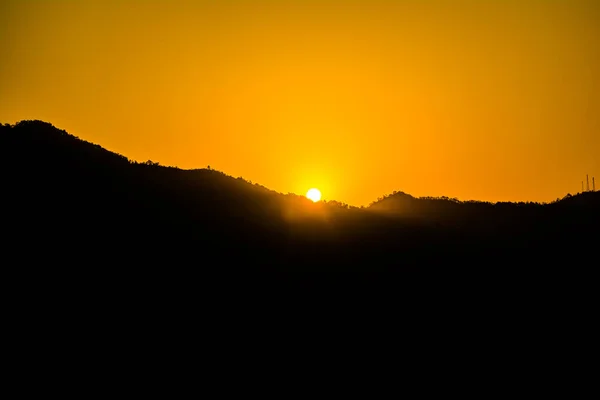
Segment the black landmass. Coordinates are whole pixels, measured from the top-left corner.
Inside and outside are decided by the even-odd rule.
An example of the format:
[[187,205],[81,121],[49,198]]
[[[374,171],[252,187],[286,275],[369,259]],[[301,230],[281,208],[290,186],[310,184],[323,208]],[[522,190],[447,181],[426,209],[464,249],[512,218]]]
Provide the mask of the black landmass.
[[597,286],[600,193],[592,192],[566,196],[551,203],[493,203],[442,198],[415,198],[400,191],[379,199],[369,206],[359,208],[333,201],[313,203],[302,196],[280,193],[212,169],[184,170],[151,162],[139,163],[82,140],[43,121],[21,121],[15,125],[0,125],[3,270],[13,275],[12,285],[24,298],[49,299],[63,298],[69,305],[86,298],[98,306],[110,302],[155,302],[156,307],[176,299],[182,304],[191,304],[201,298],[220,304],[230,303],[250,307],[256,299],[272,304],[291,299],[299,303],[309,299],[337,296],[345,302],[351,298],[392,299],[407,306],[432,301],[446,302],[461,299],[473,305],[485,298],[499,304],[537,298],[554,299],[552,304],[588,304]]

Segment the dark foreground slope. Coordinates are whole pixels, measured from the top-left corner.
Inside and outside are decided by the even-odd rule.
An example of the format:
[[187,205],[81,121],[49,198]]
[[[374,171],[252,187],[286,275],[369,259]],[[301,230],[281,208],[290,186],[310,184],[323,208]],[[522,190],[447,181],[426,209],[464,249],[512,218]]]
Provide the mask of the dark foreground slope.
[[600,193],[585,193],[548,205],[528,204],[459,202],[448,199],[416,199],[401,193],[384,198],[365,209],[352,208],[334,202],[313,204],[299,196],[283,195],[212,170],[184,170],[147,163],[136,163],[39,121],[24,121],[12,126],[5,125],[0,130],[3,230],[3,266],[19,274],[44,293],[80,291],[82,295],[101,292],[103,300],[112,296],[196,296],[203,293],[219,293],[220,302],[264,296],[269,298],[338,293],[366,296],[428,296],[497,295],[504,302],[514,293],[546,294],[560,292],[584,297],[596,281]]

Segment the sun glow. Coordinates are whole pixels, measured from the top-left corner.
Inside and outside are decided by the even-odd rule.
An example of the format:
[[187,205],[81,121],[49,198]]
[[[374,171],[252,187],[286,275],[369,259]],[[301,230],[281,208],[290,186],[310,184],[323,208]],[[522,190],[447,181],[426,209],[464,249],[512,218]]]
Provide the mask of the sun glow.
[[318,189],[314,188],[310,188],[312,189],[309,189],[306,195],[306,197],[314,202],[318,202],[321,198],[321,193]]

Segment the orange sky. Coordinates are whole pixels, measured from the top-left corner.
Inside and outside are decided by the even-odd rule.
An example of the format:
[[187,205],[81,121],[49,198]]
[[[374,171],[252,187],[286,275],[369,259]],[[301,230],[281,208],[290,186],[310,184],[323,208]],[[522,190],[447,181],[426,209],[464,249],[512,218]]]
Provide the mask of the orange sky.
[[557,0],[451,1],[309,1],[252,1],[0,0],[0,123],[38,118],[94,143],[138,161],[149,160],[185,168],[213,168],[257,182],[279,192],[305,193],[309,187],[320,187],[324,197],[362,206],[396,189],[418,196],[442,196],[495,201],[549,201],[580,190],[586,172],[600,178],[600,1]]

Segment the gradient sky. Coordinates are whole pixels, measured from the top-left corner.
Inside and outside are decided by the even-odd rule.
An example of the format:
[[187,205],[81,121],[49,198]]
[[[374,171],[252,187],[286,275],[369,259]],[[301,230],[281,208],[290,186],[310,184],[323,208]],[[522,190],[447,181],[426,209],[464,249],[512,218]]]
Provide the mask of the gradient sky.
[[549,201],[580,190],[586,173],[600,177],[600,1],[557,0],[451,1],[309,1],[254,1],[0,0],[0,122],[13,123],[23,119],[40,119],[137,161],[151,160],[184,168],[210,167],[257,182],[279,192],[304,194],[309,187],[320,187],[324,197],[362,206],[396,189],[418,196],[443,196],[494,201]]

